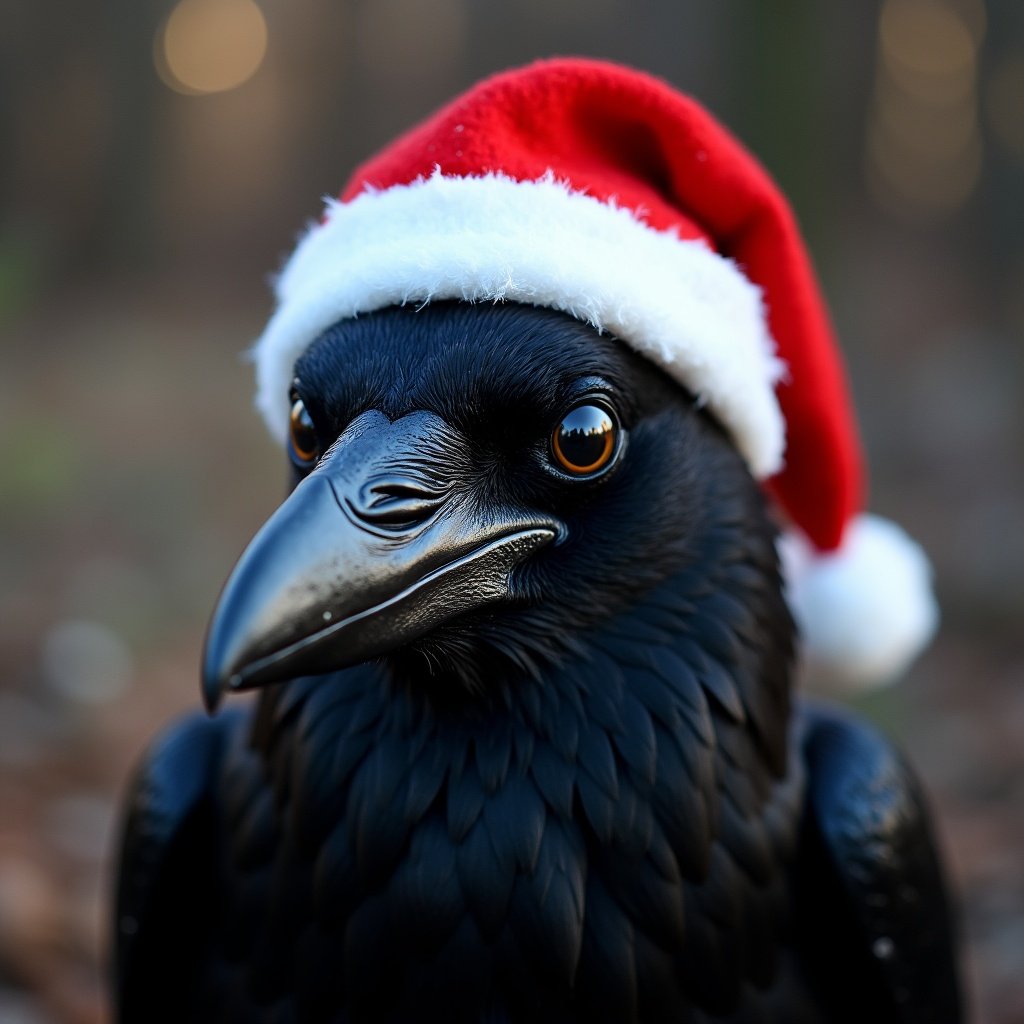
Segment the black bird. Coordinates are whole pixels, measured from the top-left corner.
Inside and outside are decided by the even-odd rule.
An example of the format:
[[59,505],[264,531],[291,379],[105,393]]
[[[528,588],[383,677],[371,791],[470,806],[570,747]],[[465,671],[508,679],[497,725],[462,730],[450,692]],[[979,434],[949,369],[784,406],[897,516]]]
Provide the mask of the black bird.
[[256,704],[181,723],[156,743],[136,778],[130,802],[117,900],[117,1001],[122,1022],[697,1022],[950,1024],[960,1019],[954,945],[946,897],[919,787],[898,753],[869,726],[837,710],[792,703],[794,628],[782,591],[772,510],[733,443],[701,402],[628,346],[559,312],[511,303],[435,302],[422,308],[395,307],[334,324],[296,362],[289,446],[296,487],[253,541],[227,585],[209,632],[203,685],[211,708],[226,690],[260,688]]

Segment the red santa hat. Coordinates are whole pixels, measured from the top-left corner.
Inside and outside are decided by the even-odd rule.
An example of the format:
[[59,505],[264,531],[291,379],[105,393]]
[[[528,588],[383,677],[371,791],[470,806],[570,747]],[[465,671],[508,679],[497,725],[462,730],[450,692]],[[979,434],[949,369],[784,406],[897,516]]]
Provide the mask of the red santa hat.
[[898,527],[862,514],[861,456],[841,359],[815,275],[788,202],[754,158],[696,102],[646,74],[589,59],[545,61],[483,81],[357,168],[338,201],[329,201],[322,220],[302,238],[277,280],[278,307],[255,348],[259,407],[275,435],[287,433],[289,387],[296,358],[322,331],[341,319],[398,304],[454,299],[470,302],[506,300],[559,309],[621,339],[683,383],[726,427],[751,470],[781,507],[791,526],[783,551],[790,600],[810,658],[832,678],[847,685],[870,684],[896,676],[932,634],[937,618],[926,559]]

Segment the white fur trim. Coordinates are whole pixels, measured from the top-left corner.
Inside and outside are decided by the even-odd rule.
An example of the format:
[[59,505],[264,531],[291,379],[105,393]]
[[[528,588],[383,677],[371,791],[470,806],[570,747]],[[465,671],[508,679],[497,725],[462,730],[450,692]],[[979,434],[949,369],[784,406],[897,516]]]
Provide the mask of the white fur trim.
[[734,263],[699,243],[648,227],[629,210],[573,190],[550,176],[520,183],[505,176],[446,177],[437,172],[432,177],[382,191],[366,191],[347,204],[329,200],[324,223],[309,229],[277,279],[278,308],[255,346],[258,406],[276,437],[286,435],[287,397],[295,360],[320,333],[339,320],[392,305],[457,299],[469,302],[509,300],[562,310],[602,331],[612,332],[685,384],[724,423],[756,477],[765,478],[781,469],[785,428],[773,389],[783,370],[768,331],[760,292]]
[[780,544],[789,603],[802,634],[809,670],[828,688],[849,693],[893,681],[929,642],[937,627],[939,615],[931,584],[931,570],[923,550],[897,525],[879,517],[863,515],[849,523],[840,551],[826,555],[816,554],[802,537],[790,532]]

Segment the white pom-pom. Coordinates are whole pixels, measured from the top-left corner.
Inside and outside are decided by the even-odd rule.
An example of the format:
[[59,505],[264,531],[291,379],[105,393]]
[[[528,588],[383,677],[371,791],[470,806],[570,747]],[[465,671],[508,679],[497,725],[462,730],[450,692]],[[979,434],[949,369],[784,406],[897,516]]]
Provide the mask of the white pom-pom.
[[780,545],[789,603],[802,635],[805,658],[812,675],[830,689],[850,693],[893,682],[932,638],[938,623],[938,608],[932,591],[930,566],[921,548],[899,527],[885,519],[864,515],[849,523],[840,550],[823,555],[814,551],[802,536],[787,533]]

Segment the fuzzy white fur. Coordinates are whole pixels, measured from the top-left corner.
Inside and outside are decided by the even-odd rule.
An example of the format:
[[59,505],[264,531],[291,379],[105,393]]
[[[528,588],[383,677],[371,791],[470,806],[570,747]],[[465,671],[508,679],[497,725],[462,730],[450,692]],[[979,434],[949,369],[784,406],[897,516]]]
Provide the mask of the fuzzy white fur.
[[397,304],[423,304],[434,300],[513,301],[562,310],[601,331],[610,331],[684,383],[728,430],[757,478],[766,478],[781,469],[785,428],[773,389],[784,370],[769,334],[760,291],[735,264],[702,244],[648,227],[629,210],[576,191],[551,176],[523,183],[501,175],[446,177],[438,171],[431,177],[381,191],[367,191],[348,203],[328,201],[325,219],[302,238],[277,280],[278,308],[255,346],[258,406],[275,436],[286,436],[289,390],[295,359],[324,330],[337,321]]
[[863,515],[849,523],[840,550],[827,556],[812,550],[801,536],[788,534],[780,545],[789,603],[802,634],[807,665],[815,679],[831,690],[849,693],[894,681],[931,639],[938,625],[939,612],[931,587],[931,570],[923,550],[897,525],[879,517]]

